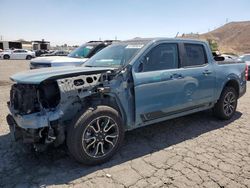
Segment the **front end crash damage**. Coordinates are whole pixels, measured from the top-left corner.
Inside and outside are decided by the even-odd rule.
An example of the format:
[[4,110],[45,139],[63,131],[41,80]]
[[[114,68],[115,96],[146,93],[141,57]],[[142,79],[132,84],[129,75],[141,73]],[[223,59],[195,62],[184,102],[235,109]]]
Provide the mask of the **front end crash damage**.
[[[7,121],[12,135],[13,140],[17,141],[21,141],[25,143],[37,143],[41,144],[54,142],[59,144],[61,137],[63,131],[58,121],[64,113],[58,108],[58,106],[60,99],[59,89],[55,81],[47,81],[38,85],[32,84],[13,84],[10,93],[10,100],[8,103],[10,113],[7,117]],[[59,135],[58,136],[57,140],[55,135]]]
[[72,77],[51,79],[46,80],[39,84],[20,84],[18,83],[13,85],[10,94],[10,102],[7,103],[11,114],[6,117],[13,137],[15,141],[21,141],[24,143],[32,143],[36,145],[53,143],[56,147],[65,141],[66,127],[71,123],[73,118],[80,110],[89,105],[90,101],[89,98],[98,95],[102,95],[102,93],[109,92],[109,82],[113,77],[111,71],[87,75],[77,75]]

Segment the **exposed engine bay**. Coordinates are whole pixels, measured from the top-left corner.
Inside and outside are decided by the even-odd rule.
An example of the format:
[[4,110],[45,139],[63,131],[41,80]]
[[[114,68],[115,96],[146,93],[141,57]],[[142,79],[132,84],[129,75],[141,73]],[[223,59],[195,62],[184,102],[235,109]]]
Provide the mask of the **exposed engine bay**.
[[56,82],[54,81],[51,81],[47,82],[43,82],[43,83],[39,85],[23,84],[14,84],[11,89],[10,94],[10,105],[16,114],[25,115],[33,113],[38,112],[43,108],[47,109],[56,107],[59,103],[60,99],[60,94],[58,86]]
[[66,125],[70,123],[75,115],[89,103],[88,96],[93,96],[109,91],[109,82],[113,77],[112,72],[110,71],[103,73],[99,73],[88,75],[77,75],[72,77],[53,79],[46,80],[39,84],[13,84],[10,93],[10,101],[8,105],[12,115],[8,115],[7,120],[11,129],[14,129],[13,133],[13,137],[16,141],[20,140],[25,143],[33,143],[38,150],[38,145],[52,143],[56,146],[61,144],[64,142],[65,138]]

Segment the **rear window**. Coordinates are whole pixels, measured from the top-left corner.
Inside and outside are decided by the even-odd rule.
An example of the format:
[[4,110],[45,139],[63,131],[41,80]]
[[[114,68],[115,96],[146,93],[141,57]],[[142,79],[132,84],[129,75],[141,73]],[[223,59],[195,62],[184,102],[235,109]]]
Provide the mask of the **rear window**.
[[203,65],[207,63],[207,60],[204,48],[204,46],[199,44],[184,44],[184,46],[186,53],[186,58],[183,63],[182,63],[184,67],[191,66],[196,66]]

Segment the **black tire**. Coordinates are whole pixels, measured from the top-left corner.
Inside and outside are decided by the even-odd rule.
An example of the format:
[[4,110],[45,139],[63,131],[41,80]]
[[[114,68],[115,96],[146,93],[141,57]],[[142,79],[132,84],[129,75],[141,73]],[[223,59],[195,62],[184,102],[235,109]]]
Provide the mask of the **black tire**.
[[10,59],[10,56],[9,55],[5,55],[4,54],[3,59]]
[[[122,143],[124,136],[124,131],[123,122],[118,112],[114,109],[108,106],[101,106],[101,105],[94,108],[89,108],[78,116],[72,125],[70,125],[67,131],[67,144],[70,154],[79,162],[88,165],[94,165],[106,162],[115,154],[120,147]],[[108,130],[105,131],[106,126]],[[99,129],[99,132],[95,131]]]
[[[238,97],[236,90],[232,87],[225,87],[222,92],[220,98],[215,105],[213,111],[215,116],[219,118],[219,119],[226,120],[231,119],[232,117],[235,113],[237,107],[237,103]],[[229,97],[231,96],[232,98]],[[228,102],[229,100],[229,104]],[[233,107],[230,107],[231,106]]]
[[28,55],[26,56],[26,60],[31,60],[32,58],[32,56]]

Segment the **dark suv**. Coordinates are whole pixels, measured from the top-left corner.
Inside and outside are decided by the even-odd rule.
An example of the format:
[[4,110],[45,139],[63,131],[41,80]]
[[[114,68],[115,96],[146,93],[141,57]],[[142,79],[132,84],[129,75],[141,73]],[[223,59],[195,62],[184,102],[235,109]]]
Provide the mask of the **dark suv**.
[[34,69],[50,67],[67,66],[78,66],[82,64],[88,60],[88,59],[101,50],[116,41],[112,40],[106,40],[104,41],[90,41],[82,45],[74,50],[66,56],[62,56],[38,57],[30,61],[30,69]]

